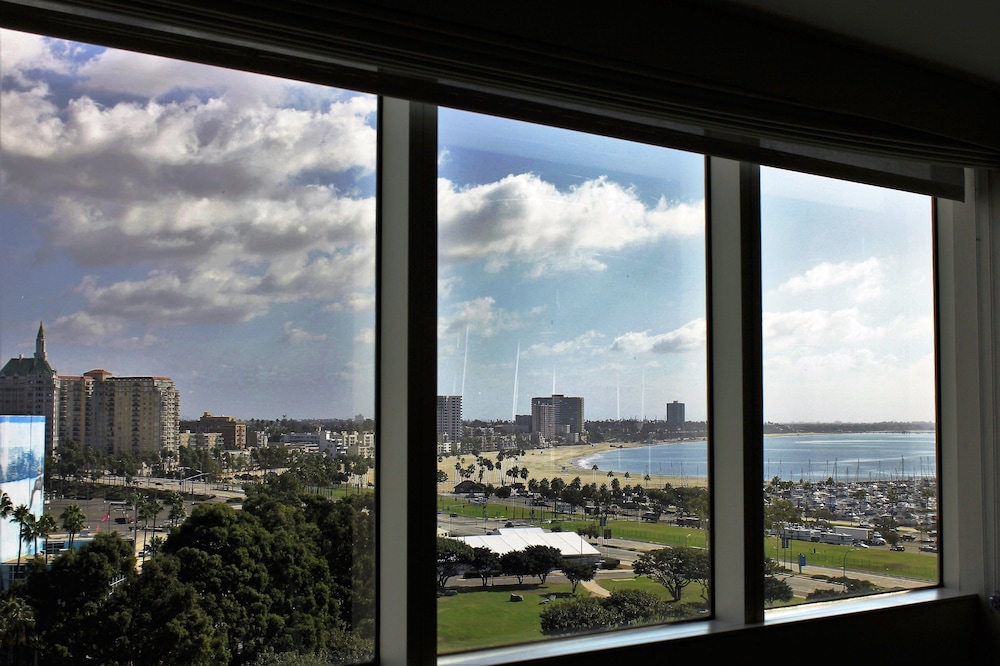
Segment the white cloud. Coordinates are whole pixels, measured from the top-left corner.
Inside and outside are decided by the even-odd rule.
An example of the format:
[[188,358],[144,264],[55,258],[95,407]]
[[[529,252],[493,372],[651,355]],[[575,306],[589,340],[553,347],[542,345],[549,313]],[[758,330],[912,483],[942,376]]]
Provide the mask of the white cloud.
[[[58,256],[92,272],[77,287],[85,308],[65,317],[64,324],[84,330],[102,328],[101,335],[122,334],[136,323],[148,330],[191,323],[247,321],[267,312],[273,304],[311,298],[327,310],[372,311],[374,300],[374,198],[357,193],[357,177],[370,175],[375,167],[375,98],[276,79],[118,51],[99,49],[3,31],[0,40],[8,85],[0,98],[4,197],[7,203],[48,209],[35,223],[47,243],[40,262]],[[59,74],[59,95],[46,81]],[[126,278],[109,269],[127,268]]]
[[314,334],[309,332],[302,328],[295,326],[293,322],[289,321],[284,323],[282,329],[283,333],[282,338],[284,342],[294,345],[326,340],[326,334]]
[[578,270],[603,270],[605,266],[598,254],[669,237],[687,237],[701,232],[704,227],[703,204],[671,204],[662,198],[654,208],[646,208],[634,190],[602,178],[586,182],[563,192],[534,174],[509,175],[497,182],[460,189],[446,179],[438,179],[439,231],[444,264],[484,259],[488,271],[498,271],[510,265],[519,265],[530,278],[555,271]]
[[822,349],[837,348],[847,344],[858,345],[883,339],[887,332],[886,326],[872,326],[866,323],[863,313],[855,307],[833,311],[819,309],[809,310],[797,310],[786,312],[763,312],[763,337],[766,354],[781,353],[791,349]]
[[126,333],[125,323],[116,317],[95,316],[86,312],[77,312],[58,318],[46,326],[47,334],[54,339],[72,340],[75,345],[113,348],[127,350],[148,348],[160,342],[156,336],[149,333],[137,336],[131,336]]
[[846,289],[854,302],[864,302],[878,298],[886,292],[883,286],[883,272],[880,261],[873,257],[861,262],[841,262],[837,263],[823,262],[811,268],[803,274],[794,276],[779,286],[776,291],[782,293],[800,295],[832,288]]
[[517,329],[522,325],[520,318],[517,314],[496,307],[493,297],[482,297],[456,304],[450,317],[442,317],[439,324],[439,335],[446,337],[467,331],[471,334],[486,337],[492,337],[502,331]]
[[354,337],[354,341],[356,344],[369,345],[374,345],[375,341],[375,332],[373,328],[364,328]]
[[589,330],[572,339],[550,344],[533,344],[521,353],[526,357],[538,357],[557,356],[575,354],[592,354],[600,350],[600,342],[604,336],[596,330]]
[[700,318],[690,322],[675,330],[661,334],[653,334],[649,331],[629,332],[616,337],[611,346],[611,350],[624,352],[632,354],[645,353],[654,353],[665,354],[697,350],[705,346],[707,333],[705,320]]

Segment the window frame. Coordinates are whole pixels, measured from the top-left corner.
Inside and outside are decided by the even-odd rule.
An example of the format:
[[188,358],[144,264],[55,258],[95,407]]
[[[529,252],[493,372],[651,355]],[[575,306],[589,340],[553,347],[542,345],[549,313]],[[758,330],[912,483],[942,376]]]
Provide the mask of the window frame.
[[[1000,419],[997,384],[1000,368],[993,347],[1000,324],[1000,235],[992,229],[1000,217],[1000,179],[987,169],[966,169],[966,201],[935,200],[939,466],[942,583],[938,588],[783,611],[765,620],[753,568],[761,534],[741,510],[744,505],[762,506],[760,482],[741,443],[759,441],[748,414],[754,414],[754,364],[747,359],[752,327],[731,308],[739,291],[738,306],[749,311],[746,291],[752,271],[739,253],[740,277],[710,270],[711,351],[710,418],[714,448],[712,456],[714,590],[715,616],[707,622],[632,630],[437,658],[435,634],[426,621],[434,602],[432,576],[408,576],[432,568],[434,508],[431,455],[422,462],[419,449],[432,430],[435,369],[430,338],[435,334],[434,282],[420,277],[436,274],[436,256],[427,229],[433,218],[435,140],[429,140],[435,108],[425,103],[385,97],[379,104],[379,148],[377,419],[379,436],[378,662],[384,664],[491,664],[542,660],[550,664],[577,663],[583,653],[629,658],[663,648],[669,640],[671,655],[703,655],[707,640],[725,643],[727,636],[751,629],[936,602],[942,609],[970,595],[984,601],[988,591],[999,588],[997,525],[998,480],[995,475]],[[756,168],[751,164],[709,157],[707,209],[711,210],[710,266],[724,266],[740,245],[723,229],[746,231],[754,194],[744,172]],[[75,27],[41,12],[38,22],[59,36],[128,48],[112,15]],[[224,57],[201,53],[180,37],[172,41],[158,34],[137,41],[147,50],[160,39],[159,53],[233,67]],[[304,63],[289,55],[285,70],[306,66],[297,76],[329,82],[329,70],[324,63]],[[728,360],[735,349],[742,350],[739,364]],[[737,396],[723,390],[722,386],[741,386]],[[373,81],[369,75],[356,75],[354,83]],[[720,463],[739,458],[741,466]],[[335,76],[352,77],[335,67]],[[352,80],[334,84],[352,88]]]

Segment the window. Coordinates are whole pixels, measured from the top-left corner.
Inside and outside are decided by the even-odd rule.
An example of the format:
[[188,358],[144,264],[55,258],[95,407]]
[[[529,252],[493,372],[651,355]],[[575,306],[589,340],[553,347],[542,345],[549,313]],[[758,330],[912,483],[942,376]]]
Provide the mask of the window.
[[[428,35],[419,19],[438,10],[425,7],[390,17],[393,30],[387,31],[383,3],[353,5],[349,18],[365,18],[365,30],[350,20],[333,26],[346,12],[294,3],[265,15],[243,5],[237,15],[175,2],[167,12],[159,2],[92,10],[70,0],[46,3],[1,0],[3,23],[140,46],[150,51],[299,75],[388,95],[380,99],[381,148],[391,157],[379,163],[381,226],[375,240],[381,250],[376,405],[379,411],[378,506],[378,661],[387,664],[558,663],[657,658],[692,659],[734,650],[757,655],[762,645],[821,644],[832,635],[850,636],[858,652],[877,652],[887,632],[904,625],[909,633],[941,639],[893,644],[893,658],[960,661],[982,646],[980,602],[997,587],[994,470],[995,392],[992,268],[999,256],[988,202],[997,182],[982,170],[966,170],[966,201],[933,200],[937,224],[938,337],[940,516],[940,588],[837,604],[763,612],[762,533],[751,507],[763,507],[762,470],[750,474],[723,469],[718,459],[734,461],[763,442],[760,436],[746,438],[748,422],[760,429],[762,409],[749,414],[740,400],[751,392],[740,373],[763,358],[738,343],[742,316],[759,335],[761,308],[740,309],[760,282],[759,271],[748,287],[732,278],[747,255],[762,258],[732,222],[749,209],[762,213],[747,180],[730,180],[731,171],[753,171],[760,155],[751,136],[740,163],[717,157],[707,158],[706,210],[712,219],[708,241],[710,344],[709,425],[713,430],[713,613],[710,621],[650,627],[441,656],[428,617],[437,600],[432,577],[437,502],[429,447],[435,396],[444,392],[435,380],[437,327],[435,277],[439,268],[433,239],[437,211],[421,206],[436,193],[437,122],[419,124],[438,113],[432,105],[402,100],[411,98],[614,134],[673,144],[675,118],[658,110],[664,103],[683,106],[683,86],[639,62],[653,51],[630,48],[631,31],[610,32],[611,40],[585,43],[562,30],[562,16],[540,17],[530,37],[498,23],[495,34],[514,36],[503,49],[484,39],[482,49],[498,55],[490,72],[464,61],[458,39],[405,40]],[[914,96],[875,110],[875,115],[897,123],[896,109],[907,107],[908,118],[926,118],[925,131],[943,115],[971,124],[976,111],[959,83],[943,92],[918,76],[904,79]],[[879,57],[865,57],[862,71],[829,57],[843,77],[821,90],[858,111],[881,102],[862,94],[872,78],[859,75],[873,68],[893,82]],[[518,69],[517,57],[528,55],[521,36],[550,46],[523,61],[540,66],[556,51],[580,55],[575,77],[554,93],[544,87],[565,72],[566,60],[553,61],[546,78],[536,79]],[[732,109],[753,120],[759,86],[747,82],[748,99],[714,87],[709,94],[723,98],[713,119]],[[620,95],[615,73],[626,74],[625,92],[647,92],[639,101],[654,120],[637,136],[627,114],[635,96]],[[730,45],[678,20],[674,24],[713,49]],[[454,17],[431,24],[451,37],[468,23]],[[718,59],[684,55],[676,73],[686,77],[688,64],[700,60],[715,70]],[[595,61],[607,61],[607,44],[624,70],[590,70]],[[881,135],[877,125],[865,125],[891,151],[894,136]],[[844,127],[821,127],[828,147]],[[808,136],[811,127],[786,116],[793,128]],[[873,155],[854,175],[880,162],[884,152]],[[731,39],[749,33],[730,19]],[[412,69],[382,66],[402,63],[416,51]],[[460,36],[466,46],[483,33],[472,30]],[[711,123],[704,133],[709,144],[719,136]],[[520,23],[507,9],[495,16]],[[392,152],[417,160],[394,162]],[[715,153],[696,142],[684,147]],[[676,53],[664,42],[664,59]],[[953,103],[941,107],[938,92]],[[452,69],[465,87],[450,80]]]
[[438,412],[438,531],[442,536],[438,610],[439,652],[448,653],[638,625],[706,618],[711,607],[710,590],[704,199],[704,159],[697,155],[442,108],[439,113],[438,258],[439,265]]
[[935,334],[931,204],[927,197],[773,169],[761,169],[761,194],[765,447],[765,551],[770,561],[768,602],[783,605],[795,585],[797,598],[821,600],[938,584]]
[[[370,95],[6,30],[1,32],[0,163],[2,167],[0,267],[0,338],[7,361],[0,373],[0,414],[33,414],[46,419],[46,499],[31,497],[29,515],[3,527],[4,588],[20,554],[35,554],[39,537],[111,555],[107,579],[90,579],[72,552],[33,573],[27,587],[7,593],[31,608],[43,654],[80,660],[191,663],[247,663],[288,652],[314,652],[342,664],[374,659],[375,585],[374,443],[375,431],[375,200],[377,99]],[[80,524],[27,533],[23,528],[69,512],[79,512]],[[42,397],[27,395],[26,374],[47,379]],[[157,632],[170,624],[186,627],[190,643]]]

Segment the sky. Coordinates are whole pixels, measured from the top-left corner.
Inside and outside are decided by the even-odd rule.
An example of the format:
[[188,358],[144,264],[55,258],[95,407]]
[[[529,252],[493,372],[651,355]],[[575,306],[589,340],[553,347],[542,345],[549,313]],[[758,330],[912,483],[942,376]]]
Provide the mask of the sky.
[[[32,354],[38,324],[44,322],[50,363],[64,376],[102,368],[118,376],[171,376],[179,390],[184,419],[208,412],[247,418],[339,418],[374,414],[374,335],[376,99],[372,96],[0,30],[0,359]],[[441,108],[439,116],[439,297],[438,392],[463,396],[465,418],[504,419],[530,412],[530,397],[558,393],[585,398],[586,419],[664,418],[667,401],[685,402],[688,420],[707,418],[704,160],[698,155]],[[762,172],[765,419],[773,421],[933,420],[933,338],[930,281],[930,206],[927,198],[766,169]]]

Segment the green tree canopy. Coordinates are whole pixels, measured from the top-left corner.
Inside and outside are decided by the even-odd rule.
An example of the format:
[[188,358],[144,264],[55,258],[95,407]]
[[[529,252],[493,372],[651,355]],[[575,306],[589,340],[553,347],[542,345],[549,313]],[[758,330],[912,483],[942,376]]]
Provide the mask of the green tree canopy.
[[664,586],[675,602],[680,600],[683,589],[693,582],[707,580],[709,576],[709,561],[706,551],[689,547],[674,546],[652,550],[640,555],[632,567],[636,575],[644,575]]

